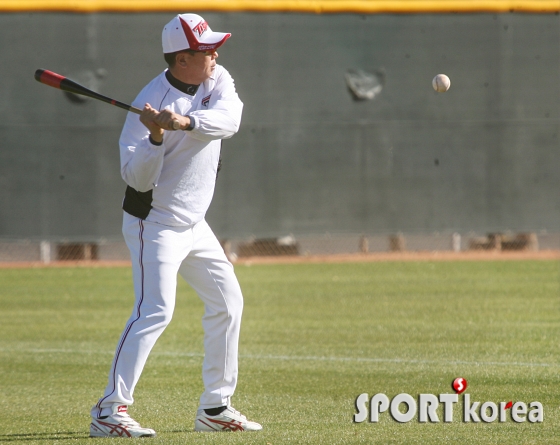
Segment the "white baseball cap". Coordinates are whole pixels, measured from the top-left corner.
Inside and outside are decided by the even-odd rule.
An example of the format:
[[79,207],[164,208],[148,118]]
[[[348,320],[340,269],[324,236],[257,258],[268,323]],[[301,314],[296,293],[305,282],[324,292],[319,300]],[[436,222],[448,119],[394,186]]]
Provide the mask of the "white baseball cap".
[[162,34],[163,53],[171,53],[182,50],[189,49],[200,51],[205,51],[214,50],[221,46],[231,35],[231,33],[221,33],[212,31],[205,20],[201,16],[194,14],[179,14],[170,21],[164,28]]

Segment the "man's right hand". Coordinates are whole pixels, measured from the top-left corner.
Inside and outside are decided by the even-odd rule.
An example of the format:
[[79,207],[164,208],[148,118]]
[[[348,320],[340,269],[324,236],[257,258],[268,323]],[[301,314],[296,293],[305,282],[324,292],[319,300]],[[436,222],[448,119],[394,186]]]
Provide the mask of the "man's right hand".
[[148,102],[144,107],[140,116],[140,120],[142,124],[146,126],[150,132],[150,135],[153,140],[158,143],[163,141],[163,136],[164,130],[160,123],[161,119],[160,114],[156,109],[152,108]]

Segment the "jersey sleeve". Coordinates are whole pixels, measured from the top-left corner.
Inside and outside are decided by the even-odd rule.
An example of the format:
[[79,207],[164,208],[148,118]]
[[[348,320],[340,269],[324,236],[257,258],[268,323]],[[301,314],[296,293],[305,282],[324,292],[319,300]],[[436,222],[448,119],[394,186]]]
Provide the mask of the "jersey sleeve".
[[[125,182],[131,187],[140,192],[145,192],[152,189],[156,186],[162,169],[165,150],[163,145],[160,146],[152,144],[149,139],[149,131],[140,121],[138,115],[129,112],[126,119],[119,141],[120,148],[121,170],[121,175]],[[143,108],[145,103],[155,103],[158,98],[151,98],[142,91],[133,104],[139,108]]]
[[243,107],[243,103],[238,96],[233,79],[226,69],[221,66],[219,71],[216,75],[216,84],[212,92],[207,110],[197,110],[188,115],[195,120],[195,125],[191,133],[193,138],[203,141],[207,141],[230,138],[238,131],[240,126]]

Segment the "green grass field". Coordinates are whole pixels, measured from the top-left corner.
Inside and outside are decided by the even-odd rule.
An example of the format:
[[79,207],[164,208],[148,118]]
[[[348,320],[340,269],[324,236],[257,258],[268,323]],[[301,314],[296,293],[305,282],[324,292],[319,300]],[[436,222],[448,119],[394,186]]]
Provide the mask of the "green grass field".
[[[554,261],[423,262],[393,262],[235,266],[246,299],[240,349],[240,379],[233,405],[264,426],[263,433],[202,434],[193,432],[194,415],[202,388],[202,304],[186,284],[180,283],[174,320],[156,345],[135,393],[136,402],[129,410],[132,416],[158,433],[155,439],[142,439],[153,444],[351,444],[355,443],[466,444],[560,444],[560,361],[559,357],[560,311],[559,263]],[[102,394],[116,343],[133,306],[131,275],[129,268],[65,268],[0,269],[0,442],[51,444],[90,443],[106,439],[89,439],[89,409]],[[451,393],[451,381],[458,376],[466,378],[471,399],[479,402],[538,401],[544,405],[544,423],[523,422],[463,423],[461,402],[455,406],[452,423],[397,423],[385,412],[378,423],[353,423],[355,397],[362,393],[396,394]],[[443,418],[441,404],[437,413]]]

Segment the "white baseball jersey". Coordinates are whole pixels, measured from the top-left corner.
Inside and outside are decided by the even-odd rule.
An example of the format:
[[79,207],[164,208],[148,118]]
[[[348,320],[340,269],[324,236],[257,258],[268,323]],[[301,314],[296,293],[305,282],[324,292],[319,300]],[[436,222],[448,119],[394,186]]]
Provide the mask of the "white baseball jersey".
[[172,86],[166,77],[166,70],[156,77],[142,90],[132,105],[142,109],[147,102],[157,110],[168,109],[176,113],[190,117],[194,125],[191,131],[165,131],[162,146],[155,145],[150,142],[148,129],[141,123],[137,115],[129,113],[120,138],[121,174],[128,186],[124,208],[128,212],[145,220],[169,226],[189,226],[197,223],[204,218],[213,196],[222,139],[232,137],[239,128],[243,105],[236,92],[234,82],[227,70],[220,65],[216,65],[213,75],[200,86],[194,95],[188,95]]

